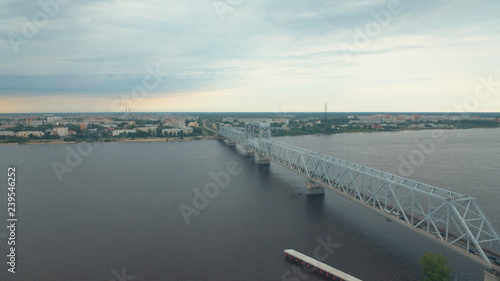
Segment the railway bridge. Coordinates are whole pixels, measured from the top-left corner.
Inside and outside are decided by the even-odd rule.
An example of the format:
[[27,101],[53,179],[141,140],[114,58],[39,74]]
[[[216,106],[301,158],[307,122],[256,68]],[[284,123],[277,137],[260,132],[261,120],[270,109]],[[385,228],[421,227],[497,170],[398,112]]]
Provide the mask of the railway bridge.
[[243,147],[246,155],[254,154],[256,163],[260,165],[269,165],[271,161],[302,175],[307,179],[306,188],[307,194],[323,194],[325,187],[330,189],[384,215],[397,218],[397,221],[422,234],[427,236],[431,239],[437,239],[466,255],[473,257],[480,257],[479,261],[489,265],[499,261],[500,245],[500,237],[477,203],[475,199],[469,196],[426,184],[315,152],[272,139],[270,125],[266,123],[253,122],[245,124],[245,128],[220,127],[218,132],[220,136],[226,139],[229,145],[239,145]]

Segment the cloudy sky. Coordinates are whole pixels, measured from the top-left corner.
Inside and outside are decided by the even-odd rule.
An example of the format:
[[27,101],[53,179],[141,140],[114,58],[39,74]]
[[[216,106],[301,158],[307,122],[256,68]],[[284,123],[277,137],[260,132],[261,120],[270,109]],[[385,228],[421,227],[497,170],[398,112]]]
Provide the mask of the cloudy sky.
[[500,2],[491,0],[402,0],[398,1],[384,0],[162,0],[131,1],[127,0],[41,0],[42,6],[35,0],[0,0],[0,113],[21,112],[103,112],[123,111],[128,106],[132,112],[176,112],[195,111],[212,112],[256,111],[275,112],[322,111],[325,101],[331,111],[363,111],[434,112],[457,111],[498,112],[500,107]]

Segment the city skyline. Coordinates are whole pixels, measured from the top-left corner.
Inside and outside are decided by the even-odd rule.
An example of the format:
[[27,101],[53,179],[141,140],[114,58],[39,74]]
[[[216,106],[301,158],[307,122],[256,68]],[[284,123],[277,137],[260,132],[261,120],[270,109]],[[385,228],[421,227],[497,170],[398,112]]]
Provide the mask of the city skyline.
[[284,2],[246,1],[195,1],[187,4],[182,1],[131,3],[108,1],[84,1],[43,0],[39,3],[28,1],[8,1],[2,10],[0,23],[2,62],[0,66],[0,113],[125,112],[127,107],[133,112],[320,112],[327,101],[329,112],[497,112],[500,107],[500,55],[495,51],[500,42],[500,24],[495,12],[500,4],[486,1],[429,2],[364,0],[352,1],[298,1],[291,5]]

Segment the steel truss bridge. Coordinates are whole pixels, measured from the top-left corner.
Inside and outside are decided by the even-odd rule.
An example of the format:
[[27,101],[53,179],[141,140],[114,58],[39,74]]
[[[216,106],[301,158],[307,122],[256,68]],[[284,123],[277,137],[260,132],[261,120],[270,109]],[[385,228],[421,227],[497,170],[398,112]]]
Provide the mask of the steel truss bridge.
[[497,256],[500,251],[500,239],[499,235],[479,207],[474,198],[458,193],[349,162],[271,139],[270,124],[254,122],[245,124],[245,128],[238,128],[220,127],[219,135],[228,140],[230,144],[238,144],[244,147],[246,151],[255,153],[255,159],[257,164],[268,164],[273,161],[307,178],[308,182],[307,186],[308,194],[314,194],[323,193],[323,187],[327,187],[386,215],[397,217],[400,222],[417,231],[430,237],[434,237],[467,255],[479,255],[486,264],[491,265],[490,256]]

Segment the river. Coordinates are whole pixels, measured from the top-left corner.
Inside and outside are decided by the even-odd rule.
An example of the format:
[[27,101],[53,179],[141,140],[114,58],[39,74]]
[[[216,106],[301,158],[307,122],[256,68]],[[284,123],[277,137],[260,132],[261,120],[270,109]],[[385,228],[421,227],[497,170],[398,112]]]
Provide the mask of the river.
[[[421,267],[417,260],[427,251],[444,254],[448,258],[455,280],[473,281],[482,279],[482,266],[428,238],[422,236],[329,190],[322,196],[305,196],[305,179],[280,166],[259,167],[233,149],[218,141],[101,143],[89,145],[77,144],[1,145],[0,150],[0,181],[4,187],[0,195],[0,215],[6,219],[7,167],[13,165],[17,168],[17,183],[16,274],[8,273],[5,266],[0,273],[0,280],[224,280],[322,280],[315,276],[299,271],[283,259],[283,250],[291,248],[312,256],[316,251],[328,264],[364,280],[419,280]],[[500,172],[500,129],[443,130],[443,136],[407,176],[415,180],[473,196],[496,228],[500,230]],[[395,174],[401,174],[401,163],[419,148],[416,143],[431,139],[433,130],[383,133],[356,133],[318,136],[280,137],[281,141]],[[7,232],[3,226],[0,235],[1,263],[7,263]],[[201,201],[199,193],[206,187],[210,196]]]

